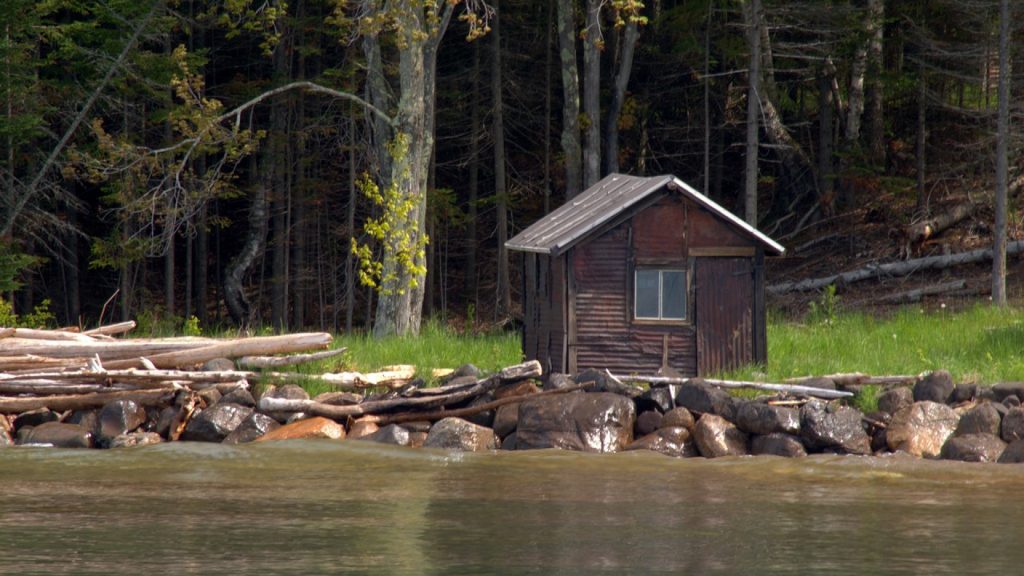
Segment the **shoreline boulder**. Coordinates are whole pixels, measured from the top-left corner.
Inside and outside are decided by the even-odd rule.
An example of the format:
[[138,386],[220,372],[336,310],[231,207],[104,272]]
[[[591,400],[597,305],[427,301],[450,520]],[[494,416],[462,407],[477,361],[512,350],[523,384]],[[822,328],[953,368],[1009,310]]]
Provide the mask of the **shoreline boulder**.
[[855,409],[835,403],[829,403],[819,400],[810,400],[800,410],[801,437],[809,450],[816,451],[835,449],[845,453],[862,455],[871,454],[870,440],[863,426],[861,413]]
[[900,450],[919,457],[934,458],[939,457],[943,446],[953,434],[959,422],[959,417],[949,406],[931,401],[923,401],[904,408],[894,414],[886,432],[886,439],[889,449],[893,451]]
[[748,444],[749,436],[723,417],[713,414],[706,413],[698,419],[694,432],[694,437],[699,451],[702,456],[709,458],[729,456],[740,456],[749,454]]
[[575,392],[552,398],[534,398],[520,403],[516,432],[517,449],[534,449],[555,448],[600,453],[620,451],[632,442],[636,416],[635,403],[627,397],[610,393],[591,393]]
[[435,423],[430,429],[423,443],[424,448],[437,448],[467,452],[479,452],[495,450],[499,447],[499,443],[493,430],[487,427],[478,425],[464,419],[453,417],[447,417]]

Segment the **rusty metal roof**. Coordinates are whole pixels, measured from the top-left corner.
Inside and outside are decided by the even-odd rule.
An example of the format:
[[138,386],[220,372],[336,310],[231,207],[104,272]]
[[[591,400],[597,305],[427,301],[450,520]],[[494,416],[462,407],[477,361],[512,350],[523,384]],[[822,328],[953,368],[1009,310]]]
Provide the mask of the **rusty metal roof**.
[[553,255],[559,255],[594,231],[664,187],[679,193],[721,217],[745,235],[759,242],[772,254],[781,255],[785,249],[773,240],[676,177],[669,175],[650,177],[639,177],[614,173],[609,175],[554,211],[539,220],[506,242],[506,247],[515,250]]

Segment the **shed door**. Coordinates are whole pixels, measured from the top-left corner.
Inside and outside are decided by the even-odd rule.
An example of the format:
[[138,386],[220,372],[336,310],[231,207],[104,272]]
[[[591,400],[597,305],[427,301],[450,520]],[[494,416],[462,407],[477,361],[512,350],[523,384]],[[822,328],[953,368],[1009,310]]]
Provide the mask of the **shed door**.
[[738,367],[753,362],[753,313],[754,280],[751,258],[702,257],[695,260],[695,324],[697,339],[697,357],[698,375],[707,376],[719,371]]

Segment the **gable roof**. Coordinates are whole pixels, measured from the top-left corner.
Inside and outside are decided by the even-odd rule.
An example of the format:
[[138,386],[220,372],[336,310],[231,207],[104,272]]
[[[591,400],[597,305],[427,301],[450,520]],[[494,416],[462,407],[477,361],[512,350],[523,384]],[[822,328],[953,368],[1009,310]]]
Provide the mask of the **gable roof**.
[[594,231],[665,186],[704,207],[723,219],[742,234],[760,243],[770,254],[781,255],[786,250],[779,244],[681,180],[671,175],[640,177],[613,173],[603,179],[533,224],[506,242],[506,248],[555,256],[564,252]]

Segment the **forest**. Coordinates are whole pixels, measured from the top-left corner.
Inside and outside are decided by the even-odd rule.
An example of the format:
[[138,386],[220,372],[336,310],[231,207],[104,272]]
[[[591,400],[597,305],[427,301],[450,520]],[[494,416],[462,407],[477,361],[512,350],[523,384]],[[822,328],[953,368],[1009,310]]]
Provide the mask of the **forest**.
[[609,173],[674,174],[781,242],[807,241],[839,221],[877,218],[908,227],[961,206],[980,217],[985,246],[998,248],[1019,229],[1016,117],[1014,14],[1021,4],[1002,0],[289,0],[3,0],[0,11],[0,293],[7,315],[52,317],[60,325],[87,325],[132,318],[174,326],[371,331],[377,335],[416,333],[424,318],[497,326],[515,322],[520,284],[518,258],[503,247],[509,237]]

